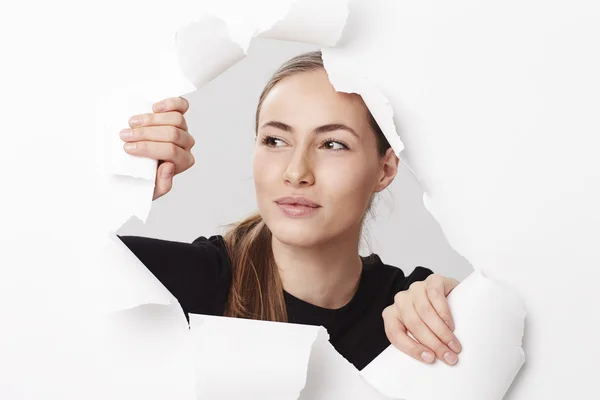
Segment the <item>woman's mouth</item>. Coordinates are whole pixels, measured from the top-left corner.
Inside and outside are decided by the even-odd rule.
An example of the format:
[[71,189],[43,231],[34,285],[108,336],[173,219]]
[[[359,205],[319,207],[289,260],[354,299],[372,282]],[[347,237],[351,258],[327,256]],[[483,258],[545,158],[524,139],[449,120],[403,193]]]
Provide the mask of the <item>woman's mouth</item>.
[[306,217],[315,214],[320,207],[314,207],[298,204],[283,204],[277,203],[278,206],[286,216],[291,217]]

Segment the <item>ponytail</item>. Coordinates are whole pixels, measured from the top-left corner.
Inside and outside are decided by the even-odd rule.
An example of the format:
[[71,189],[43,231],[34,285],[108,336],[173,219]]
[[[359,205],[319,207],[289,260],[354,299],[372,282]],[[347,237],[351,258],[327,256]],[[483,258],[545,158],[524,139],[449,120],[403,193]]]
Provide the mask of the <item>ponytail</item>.
[[232,266],[232,282],[225,309],[225,316],[282,322],[287,322],[287,314],[282,282],[273,256],[271,240],[272,234],[260,215],[257,213],[234,225],[224,238]]

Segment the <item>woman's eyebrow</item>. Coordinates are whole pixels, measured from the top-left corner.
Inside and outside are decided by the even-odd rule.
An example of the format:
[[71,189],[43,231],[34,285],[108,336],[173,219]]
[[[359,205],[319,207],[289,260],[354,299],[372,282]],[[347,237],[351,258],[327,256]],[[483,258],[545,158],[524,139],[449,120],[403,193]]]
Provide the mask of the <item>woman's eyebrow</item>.
[[[314,129],[312,133],[316,135],[333,131],[340,130],[345,130],[357,137],[359,137],[357,133],[353,129],[346,125],[338,123],[328,124],[320,126]],[[271,127],[288,132],[292,133],[295,131],[291,126],[279,121],[268,121],[261,126],[261,128],[267,127]]]

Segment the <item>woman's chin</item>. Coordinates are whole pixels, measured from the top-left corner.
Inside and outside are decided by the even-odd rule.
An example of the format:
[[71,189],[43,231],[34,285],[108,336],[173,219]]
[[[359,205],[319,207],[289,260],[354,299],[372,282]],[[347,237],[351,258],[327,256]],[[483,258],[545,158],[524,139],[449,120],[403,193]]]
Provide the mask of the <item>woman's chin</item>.
[[317,227],[312,224],[300,223],[275,223],[274,226],[269,227],[275,239],[287,246],[300,247],[313,247],[324,241],[325,237],[322,227]]

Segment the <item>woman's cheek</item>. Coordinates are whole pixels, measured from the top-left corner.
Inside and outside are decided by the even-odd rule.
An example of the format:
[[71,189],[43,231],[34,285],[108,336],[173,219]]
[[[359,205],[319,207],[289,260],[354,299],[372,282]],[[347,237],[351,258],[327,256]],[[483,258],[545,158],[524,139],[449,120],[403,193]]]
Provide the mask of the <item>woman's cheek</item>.
[[335,203],[331,205],[337,210],[346,214],[351,214],[359,219],[364,210],[366,199],[370,198],[370,193],[366,194],[367,183],[364,175],[357,171],[348,171],[331,178],[329,183],[326,187],[331,189],[328,191]]

